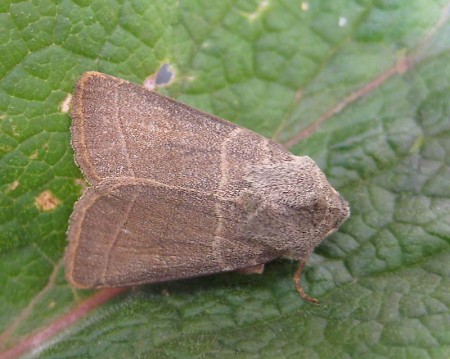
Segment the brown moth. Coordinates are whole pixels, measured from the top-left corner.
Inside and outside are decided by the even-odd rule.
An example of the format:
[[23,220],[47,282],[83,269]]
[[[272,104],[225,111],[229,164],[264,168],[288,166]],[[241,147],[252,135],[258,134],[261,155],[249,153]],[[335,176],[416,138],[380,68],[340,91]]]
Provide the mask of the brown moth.
[[301,290],[300,273],[306,259],[323,239],[338,228],[349,215],[349,205],[329,184],[324,174],[310,158],[294,156],[281,146],[255,133],[124,80],[96,72],[86,72],[77,83],[72,105],[72,143],[76,161],[91,185],[76,204],[70,222],[68,233],[69,242],[65,257],[68,281],[77,288],[92,288],[126,286],[192,277],[227,271],[261,272],[265,263],[281,257],[302,261],[295,278],[298,290],[304,299],[314,301]]

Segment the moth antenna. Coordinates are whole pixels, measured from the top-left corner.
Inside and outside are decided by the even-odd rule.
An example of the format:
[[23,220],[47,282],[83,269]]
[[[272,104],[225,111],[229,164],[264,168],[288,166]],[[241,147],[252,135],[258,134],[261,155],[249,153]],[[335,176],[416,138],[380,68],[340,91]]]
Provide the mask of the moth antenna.
[[301,298],[305,301],[307,301],[315,304],[319,304],[319,302],[317,299],[306,294],[301,286],[300,280],[302,271],[309,257],[306,257],[301,260],[298,268],[296,272],[294,277],[294,281],[296,285],[296,288]]

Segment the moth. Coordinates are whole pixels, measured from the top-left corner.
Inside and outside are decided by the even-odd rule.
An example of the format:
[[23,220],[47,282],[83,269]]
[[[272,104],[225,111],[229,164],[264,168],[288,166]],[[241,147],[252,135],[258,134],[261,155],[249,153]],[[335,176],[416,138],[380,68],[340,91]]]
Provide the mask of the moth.
[[262,272],[264,264],[280,257],[302,261],[295,277],[297,289],[304,299],[314,301],[300,287],[300,274],[306,259],[323,239],[338,228],[350,213],[348,204],[328,182],[325,176],[312,159],[293,155],[280,145],[251,131],[121,79],[97,72],[85,72],[77,83],[72,102],[71,142],[76,161],[90,185],[75,206],[70,219],[65,259],[67,280],[77,288],[93,288],[127,286],[200,276],[227,271]]

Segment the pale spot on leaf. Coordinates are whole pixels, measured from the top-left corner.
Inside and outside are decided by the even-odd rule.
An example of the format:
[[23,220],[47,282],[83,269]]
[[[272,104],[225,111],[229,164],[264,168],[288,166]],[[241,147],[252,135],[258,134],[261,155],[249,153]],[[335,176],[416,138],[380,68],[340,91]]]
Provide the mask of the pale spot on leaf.
[[29,157],[30,160],[36,160],[38,157],[38,152],[36,149]]
[[15,190],[19,185],[19,181],[17,180],[14,181],[8,185],[7,190],[7,192],[10,192]]
[[61,112],[66,113],[69,111],[72,98],[72,94],[68,94],[64,100],[61,104],[60,108]]
[[156,81],[155,83],[156,76],[157,75],[153,74],[149,76],[144,80],[143,87],[146,88],[147,90],[154,91],[156,88]]
[[61,200],[59,199],[55,196],[53,194],[50,190],[44,190],[35,200],[35,204],[38,209],[45,212],[54,210],[55,209],[61,204]]
[[252,22],[262,15],[269,5],[271,3],[267,0],[261,0],[259,3],[258,7],[255,12],[248,14],[244,14],[248,19],[251,23]]
[[307,11],[309,10],[309,3],[305,1],[301,3],[301,10],[306,12]]
[[190,82],[192,82],[196,80],[196,77],[192,75],[185,77],[186,80]]
[[340,17],[338,23],[339,27],[345,27],[347,24],[347,18],[343,17]]
[[79,192],[83,193],[84,193],[84,192],[89,186],[87,182],[85,180],[77,178],[77,179],[74,180],[75,185],[79,186],[81,187],[81,191]]

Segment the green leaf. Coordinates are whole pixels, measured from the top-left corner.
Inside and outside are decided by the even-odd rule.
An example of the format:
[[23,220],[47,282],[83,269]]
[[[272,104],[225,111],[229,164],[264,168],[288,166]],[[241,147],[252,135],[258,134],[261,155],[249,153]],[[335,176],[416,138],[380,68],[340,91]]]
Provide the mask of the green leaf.
[[[119,2],[79,0],[58,2],[49,0],[12,2],[2,1],[0,8],[0,353],[24,352],[30,334],[35,341],[34,355],[42,357],[251,357],[340,358],[449,358],[450,347],[450,3],[442,0],[379,1],[372,0],[304,1],[276,0],[198,1],[136,0]],[[71,120],[65,107],[77,78],[86,70],[96,70],[141,83],[166,63],[175,71],[175,80],[159,91],[258,132],[290,147],[294,154],[312,156],[351,205],[352,215],[339,231],[325,240],[310,259],[302,279],[307,292],[320,300],[320,306],[300,301],[292,279],[297,264],[279,260],[269,265],[261,276],[243,276],[231,273],[136,288],[109,301],[94,291],[76,291],[65,282],[63,262],[68,217],[85,184],[73,160],[69,130]],[[74,322],[70,329],[46,336],[51,325],[68,323],[71,314]],[[83,303],[93,310],[83,317]]]

